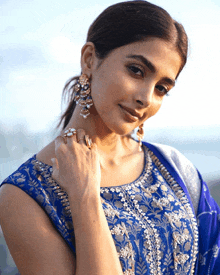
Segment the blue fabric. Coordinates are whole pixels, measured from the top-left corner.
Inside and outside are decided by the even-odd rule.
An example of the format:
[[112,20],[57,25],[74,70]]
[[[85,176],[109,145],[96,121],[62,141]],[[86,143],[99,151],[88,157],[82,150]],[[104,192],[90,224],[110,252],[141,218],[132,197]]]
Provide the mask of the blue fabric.
[[199,174],[202,184],[200,200],[197,214],[197,218],[199,227],[199,241],[200,247],[198,273],[196,273],[200,275],[211,274],[215,275],[220,274],[220,214],[220,210],[217,204],[211,196],[208,188],[206,183],[202,179],[201,175]]
[[156,147],[152,144],[146,142],[142,142],[159,158],[159,159],[163,164],[169,172],[175,179],[181,187],[185,193],[190,203],[191,207],[193,209],[194,215],[195,213],[191,199],[186,187],[176,170],[173,167],[162,154],[158,151],[157,147]]
[[[119,256],[125,274],[130,275],[164,274],[191,274],[192,254],[194,239],[192,228],[192,220],[184,209],[182,201],[178,196],[180,191],[171,186],[170,180],[166,180],[159,168],[157,161],[149,159],[147,146],[160,161],[182,189],[192,208],[192,203],[187,190],[179,175],[159,151],[151,144],[145,143],[145,167],[139,178],[132,183],[116,187],[101,188],[101,194],[103,207]],[[23,190],[37,202],[47,214],[55,227],[71,249],[75,254],[74,231],[67,196],[52,178],[52,167],[37,161],[35,155],[22,165],[11,175],[3,181],[2,185],[6,183],[15,185]],[[220,274],[220,255],[219,251],[220,243],[220,213],[219,208],[211,196],[206,185],[201,178],[202,190],[197,215],[199,234],[199,252],[195,274]]]
[[2,182],[0,186],[6,183],[14,185],[20,188],[35,200],[46,213],[58,231],[64,239],[73,252],[75,252],[75,248],[73,240],[74,238],[74,234],[71,217],[66,212],[62,204],[61,199],[59,199],[56,193],[56,188],[51,177],[52,173],[52,167],[48,165],[43,165],[36,161],[36,154],[33,157],[29,159],[24,163],[13,173]]
[[[207,184],[203,180],[201,174],[198,172],[201,182],[201,191],[199,204],[197,214],[197,219],[199,231],[199,254],[195,274],[202,275],[210,275],[208,274],[216,275],[220,274],[220,212],[220,208],[211,196]],[[179,176],[172,166],[168,163],[164,157],[157,149],[153,144],[145,143],[148,148],[153,151],[170,172],[174,176],[176,180],[183,188],[189,199],[189,195],[184,185],[184,184]],[[191,206],[192,206],[191,198],[190,200]]]

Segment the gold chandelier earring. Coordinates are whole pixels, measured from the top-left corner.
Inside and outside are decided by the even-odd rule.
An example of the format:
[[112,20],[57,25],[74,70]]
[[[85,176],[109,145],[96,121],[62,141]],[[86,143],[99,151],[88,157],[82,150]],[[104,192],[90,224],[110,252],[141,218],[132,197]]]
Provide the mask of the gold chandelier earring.
[[85,118],[87,118],[90,113],[89,108],[93,105],[93,101],[91,95],[91,84],[89,79],[87,75],[86,74],[82,74],[77,80],[75,84],[74,85],[74,101],[82,107],[80,114],[82,116]]
[[138,129],[137,134],[136,134],[139,141],[139,150],[141,153],[142,149],[142,140],[144,136],[144,133],[143,124],[141,124]]

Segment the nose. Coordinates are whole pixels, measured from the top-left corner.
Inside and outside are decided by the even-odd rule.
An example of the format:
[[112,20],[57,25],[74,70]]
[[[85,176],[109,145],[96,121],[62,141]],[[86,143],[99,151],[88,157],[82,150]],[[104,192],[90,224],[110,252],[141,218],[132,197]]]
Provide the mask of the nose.
[[146,87],[146,86],[142,88],[142,89],[135,93],[135,100],[138,104],[139,105],[142,107],[147,107],[151,105],[153,99],[154,93],[154,87],[149,85],[149,86]]

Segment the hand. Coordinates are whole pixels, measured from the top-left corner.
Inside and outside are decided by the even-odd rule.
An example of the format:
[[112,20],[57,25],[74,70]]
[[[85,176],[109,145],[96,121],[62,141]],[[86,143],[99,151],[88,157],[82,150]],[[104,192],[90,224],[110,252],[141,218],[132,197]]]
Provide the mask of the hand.
[[59,136],[55,139],[55,152],[56,158],[52,159],[53,165],[53,171],[52,176],[67,193],[70,201],[74,204],[75,208],[73,209],[78,209],[84,202],[91,198],[96,198],[100,197],[100,191],[101,173],[99,157],[96,144],[92,144],[92,148],[90,149],[86,146],[84,137],[86,132],[82,129],[78,129],[76,135],[66,138],[67,143],[65,145],[63,137]]

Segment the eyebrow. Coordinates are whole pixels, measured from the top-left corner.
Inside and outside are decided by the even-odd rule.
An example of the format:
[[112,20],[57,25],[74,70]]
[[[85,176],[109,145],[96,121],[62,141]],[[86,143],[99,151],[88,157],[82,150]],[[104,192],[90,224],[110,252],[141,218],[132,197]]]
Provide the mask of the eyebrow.
[[[129,55],[125,57],[130,58],[131,58],[141,61],[145,66],[149,68],[152,73],[155,73],[157,71],[155,66],[148,60],[143,56],[141,55]],[[161,80],[165,81],[169,84],[173,86],[175,86],[175,80],[172,79],[167,77],[165,77]]]

